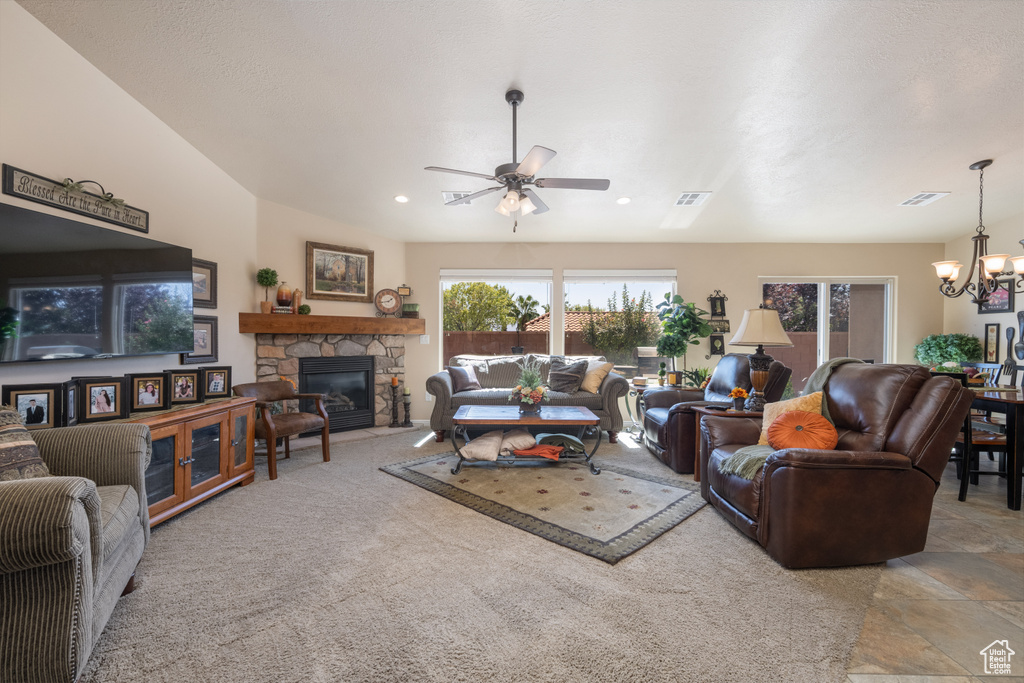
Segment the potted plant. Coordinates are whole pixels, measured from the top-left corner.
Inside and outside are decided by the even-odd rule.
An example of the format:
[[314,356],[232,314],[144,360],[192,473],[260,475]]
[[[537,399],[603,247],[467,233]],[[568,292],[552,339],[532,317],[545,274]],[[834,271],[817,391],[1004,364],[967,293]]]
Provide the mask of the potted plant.
[[262,268],[257,272],[256,277],[257,285],[265,287],[265,302],[260,302],[261,312],[265,314],[271,313],[273,304],[269,299],[269,288],[278,285],[278,276],[277,271],[270,268]]
[[659,367],[658,376],[659,386],[664,386],[665,382],[665,378],[667,373],[666,368],[666,362],[660,362]]
[[517,385],[507,400],[518,402],[520,412],[538,412],[541,401],[550,400],[546,388],[542,383],[540,367],[540,363],[527,361],[524,366]]
[[713,330],[708,322],[701,316],[708,315],[707,311],[696,307],[695,302],[686,303],[681,296],[666,293],[664,301],[658,304],[657,311],[661,324],[663,333],[656,344],[658,355],[671,358],[683,357],[683,370],[687,369],[685,355],[689,346],[698,344],[702,338],[710,336]]
[[922,340],[915,348],[915,356],[919,363],[931,368],[950,363],[957,365],[964,362],[977,362],[983,359],[983,349],[980,341],[977,337],[967,334],[955,333],[930,335]]
[[744,402],[748,397],[748,392],[744,389],[740,387],[734,387],[727,396],[733,400],[733,410],[741,413],[744,409]]

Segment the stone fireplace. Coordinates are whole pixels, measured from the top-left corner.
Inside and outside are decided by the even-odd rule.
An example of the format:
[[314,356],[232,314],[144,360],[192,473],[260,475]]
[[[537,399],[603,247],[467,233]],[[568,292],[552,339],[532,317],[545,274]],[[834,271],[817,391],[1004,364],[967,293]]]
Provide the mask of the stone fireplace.
[[[371,363],[369,372],[371,397],[367,402],[367,421],[359,426],[387,426],[391,421],[392,390],[390,377],[397,376],[400,386],[405,386],[405,335],[363,334],[291,334],[257,333],[256,368],[257,381],[271,381],[283,378],[294,382],[300,393],[304,391],[300,376],[300,359],[367,358]],[[336,431],[335,420],[340,424],[336,430],[355,429],[351,421],[357,416],[346,414],[358,411],[338,410],[338,418],[332,420],[332,431]],[[308,367],[320,370],[321,363],[310,363]],[[318,389],[309,389],[310,392],[323,393]],[[344,403],[345,399],[337,398],[337,402]],[[404,418],[400,408],[399,419]]]
[[[344,431],[365,428],[374,426],[374,363],[372,355],[322,358],[299,358],[299,374],[298,389],[301,394],[318,394],[322,396],[331,432]],[[304,398],[300,403],[300,408],[307,412],[313,412],[313,401]]]

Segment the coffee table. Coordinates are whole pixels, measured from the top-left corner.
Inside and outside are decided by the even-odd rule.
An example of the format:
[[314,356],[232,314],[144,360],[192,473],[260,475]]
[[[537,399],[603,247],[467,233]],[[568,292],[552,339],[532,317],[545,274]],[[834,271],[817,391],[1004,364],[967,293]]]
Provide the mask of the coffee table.
[[597,440],[589,453],[561,455],[557,461],[535,456],[499,455],[497,461],[509,464],[520,462],[546,462],[550,463],[573,462],[585,462],[594,476],[602,472],[591,460],[601,442],[600,419],[585,407],[569,406],[542,406],[538,413],[520,413],[518,406],[460,406],[453,417],[453,435],[452,442],[460,459],[451,472],[458,475],[464,463],[477,464],[493,462],[468,460],[463,456],[456,437],[461,436],[465,443],[469,442],[468,432],[469,428],[512,428],[536,426],[548,428],[579,427],[581,432],[588,426],[597,426]]

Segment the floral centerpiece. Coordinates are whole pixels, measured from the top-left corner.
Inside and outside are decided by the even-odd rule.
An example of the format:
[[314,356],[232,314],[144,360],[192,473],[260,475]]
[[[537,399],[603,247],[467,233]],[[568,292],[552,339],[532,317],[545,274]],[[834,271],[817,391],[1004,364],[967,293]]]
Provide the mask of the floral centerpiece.
[[549,400],[548,390],[542,383],[539,363],[527,361],[522,371],[517,385],[509,396],[508,401],[518,403],[521,412],[536,412],[539,408],[541,401]]
[[748,392],[744,389],[740,387],[734,387],[727,396],[733,399],[734,405],[734,410],[741,411],[744,409],[744,401],[748,396]]

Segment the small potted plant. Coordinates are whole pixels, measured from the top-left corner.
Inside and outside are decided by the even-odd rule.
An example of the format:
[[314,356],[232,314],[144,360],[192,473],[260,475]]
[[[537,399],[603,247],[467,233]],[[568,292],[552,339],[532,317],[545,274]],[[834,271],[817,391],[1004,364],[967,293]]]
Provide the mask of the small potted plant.
[[659,365],[658,378],[659,386],[664,386],[667,372],[666,369],[666,363],[661,361]]
[[269,299],[269,288],[278,285],[278,275],[276,271],[270,268],[262,268],[257,272],[256,277],[257,285],[265,287],[265,301],[260,303],[261,313],[268,314],[272,312],[273,303]]
[[539,411],[541,401],[549,400],[547,389],[542,383],[539,363],[528,362],[524,366],[519,379],[519,383],[508,397],[508,401],[514,401],[518,403],[520,412],[530,413]]
[[741,413],[744,409],[744,402],[748,397],[748,392],[744,389],[740,387],[734,387],[727,396],[733,400],[733,410]]

